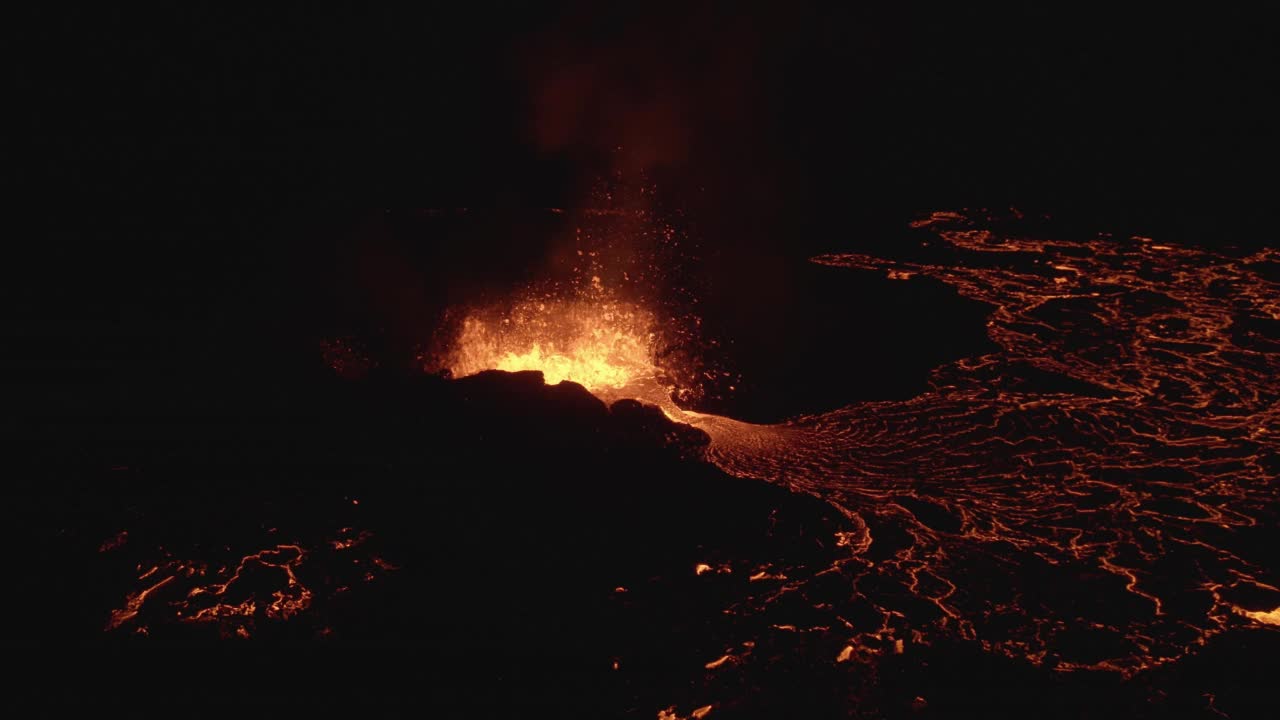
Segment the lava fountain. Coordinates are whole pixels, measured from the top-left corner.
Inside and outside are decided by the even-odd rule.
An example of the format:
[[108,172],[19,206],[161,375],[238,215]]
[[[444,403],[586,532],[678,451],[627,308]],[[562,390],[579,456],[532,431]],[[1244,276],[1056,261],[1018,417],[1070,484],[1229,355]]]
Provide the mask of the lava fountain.
[[487,370],[542,372],[546,383],[575,382],[607,402],[630,397],[657,406],[674,418],[681,412],[671,397],[688,400],[697,394],[705,369],[696,349],[703,344],[697,333],[700,320],[690,312],[697,300],[690,300],[674,269],[689,258],[679,230],[650,209],[652,188],[636,189],[624,183],[599,187],[596,199],[605,209],[585,209],[571,241],[553,259],[550,274],[502,302],[473,304],[450,321],[446,347],[434,353],[429,368],[460,378]]
[[683,411],[671,400],[674,384],[659,362],[661,343],[654,314],[636,303],[618,300],[602,289],[596,278],[589,296],[565,299],[546,296],[523,300],[507,308],[474,309],[464,317],[444,364],[451,375],[458,378],[488,370],[541,372],[547,385],[568,382],[578,383],[607,403],[628,397],[659,407],[672,419],[685,420]]
[[655,338],[653,315],[636,305],[597,296],[592,299],[561,300],[550,298],[521,301],[506,311],[473,311],[463,319],[457,340],[446,364],[454,376],[466,376],[490,369],[512,372],[532,370],[542,371],[546,383],[575,382],[598,394],[620,390],[635,383],[653,379],[660,374],[655,357]]

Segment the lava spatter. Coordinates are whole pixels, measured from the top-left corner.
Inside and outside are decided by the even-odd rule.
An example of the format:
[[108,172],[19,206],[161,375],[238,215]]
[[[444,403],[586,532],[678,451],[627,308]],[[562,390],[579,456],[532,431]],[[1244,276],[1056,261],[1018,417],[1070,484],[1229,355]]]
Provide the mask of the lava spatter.
[[551,298],[523,301],[505,312],[471,313],[465,319],[448,367],[458,377],[490,369],[507,371],[540,370],[549,385],[565,381],[575,382],[596,393],[619,389],[657,374],[652,315],[633,305],[603,296],[603,290],[594,299],[562,300]]
[[553,258],[547,277],[533,281],[504,301],[474,304],[458,312],[443,345],[423,358],[426,369],[461,377],[487,370],[541,371],[547,383],[576,382],[606,400],[634,398],[671,410],[673,396],[686,404],[703,396],[731,392],[736,374],[721,368],[712,351],[720,342],[703,334],[697,309],[696,244],[656,207],[656,189],[646,179],[617,175],[599,183],[592,192],[591,206],[575,214],[576,227]]

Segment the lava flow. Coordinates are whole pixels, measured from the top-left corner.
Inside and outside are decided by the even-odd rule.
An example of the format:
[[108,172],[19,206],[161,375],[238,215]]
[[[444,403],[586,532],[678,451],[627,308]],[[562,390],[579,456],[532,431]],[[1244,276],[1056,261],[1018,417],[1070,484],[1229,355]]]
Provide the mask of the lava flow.
[[[924,238],[910,262],[846,253],[814,257],[817,263],[909,282],[940,282],[991,307],[986,332],[999,350],[935,368],[928,391],[908,400],[865,402],[768,426],[683,410],[674,401],[682,389],[660,323],[643,302],[623,300],[597,277],[572,293],[531,292],[511,305],[472,310],[462,317],[443,366],[459,377],[487,370],[541,370],[547,383],[577,382],[607,401],[633,397],[708,433],[706,459],[731,476],[760,480],[819,498],[838,510],[845,525],[822,543],[842,552],[830,566],[743,567],[741,593],[723,609],[722,617],[752,619],[734,625],[738,643],[705,659],[708,674],[742,672],[767,632],[803,637],[832,663],[854,663],[941,642],[966,644],[992,654],[1060,671],[1095,670],[1129,676],[1179,660],[1228,630],[1276,631],[1280,582],[1273,560],[1280,447],[1280,252],[1228,255],[1136,237],[1066,241],[1023,236],[1023,226],[957,213],[937,213],[914,224]],[[172,558],[137,571],[138,588],[111,617],[109,628],[147,628],[146,612],[167,602],[188,622],[213,621],[241,636],[265,621],[283,620],[324,599],[298,571],[324,548],[276,543],[213,572]],[[732,570],[701,563],[694,574],[709,583]],[[334,553],[358,543],[358,535],[333,541]]]
[[[681,410],[657,377],[643,324],[623,333],[610,311],[540,305],[550,316],[465,327],[455,369],[461,375],[485,369],[542,369],[548,381],[574,380],[607,397],[630,396],[659,406],[673,419],[700,427],[712,438],[706,458],[731,475],[759,479],[821,498],[839,509],[849,524],[834,540],[850,552],[831,568],[811,568],[806,577],[825,577],[820,585],[767,572],[730,614],[765,615],[773,628],[838,634],[842,648],[833,663],[947,638],[1058,670],[1091,669],[1130,675],[1183,657],[1219,633],[1235,628],[1274,629],[1280,605],[1280,579],[1253,531],[1275,528],[1280,386],[1278,253],[1271,250],[1236,257],[1134,237],[1075,241],[1039,239],[988,229],[988,218],[938,212],[912,225],[930,236],[914,263],[850,254],[823,255],[813,262],[918,282],[930,277],[992,307],[986,330],[1000,351],[936,368],[928,392],[906,401],[865,402],[767,427]],[[793,617],[795,597],[808,598],[803,620]],[[830,593],[832,573],[844,591]]]
[[[153,628],[171,631],[172,622],[211,626],[223,637],[248,639],[265,625],[276,625],[312,611],[316,592],[299,572],[315,572],[310,565],[322,566],[324,575],[341,581],[330,583],[329,594],[340,595],[359,582],[370,582],[397,567],[379,556],[361,552],[372,533],[344,526],[335,537],[311,550],[297,543],[275,543],[261,550],[236,557],[216,568],[206,562],[175,557],[161,549],[161,556],[149,564],[136,566],[136,576],[143,588],[129,594],[121,607],[112,610],[105,628],[108,632],[129,630],[140,635],[151,635]],[[114,552],[119,546],[104,547],[100,552]]]

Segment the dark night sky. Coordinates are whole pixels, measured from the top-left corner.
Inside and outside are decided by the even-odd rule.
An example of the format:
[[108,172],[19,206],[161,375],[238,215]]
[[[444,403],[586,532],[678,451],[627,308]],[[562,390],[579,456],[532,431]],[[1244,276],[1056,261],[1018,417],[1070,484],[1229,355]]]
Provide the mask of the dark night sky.
[[[426,5],[406,12],[309,8],[60,12],[14,19],[17,100],[8,107],[20,174],[16,252],[6,264],[10,378],[61,380],[71,376],[167,372],[183,364],[230,377],[254,367],[290,367],[292,356],[348,309],[332,287],[351,245],[390,231],[369,213],[380,208],[469,207],[499,218],[546,206],[576,207],[591,179],[611,166],[647,169],[698,221],[701,240],[722,258],[718,303],[761,312],[782,293],[756,292],[779,259],[868,242],[920,211],[960,206],[1021,207],[1077,218],[1082,226],[1212,242],[1256,242],[1267,229],[1271,171],[1274,31],[1250,14],[1162,13],[1131,19],[1076,8],[1020,10],[1012,14],[828,8],[789,3],[743,9],[734,3],[699,4],[693,9],[648,5],[606,12],[587,4],[481,8],[464,18],[456,8]],[[426,249],[410,280],[380,278],[395,308],[397,292],[447,304],[460,278],[503,274],[498,257],[532,258],[541,239],[493,221],[494,232],[468,249]],[[378,317],[370,322],[409,325],[431,314],[409,302],[401,318]]]

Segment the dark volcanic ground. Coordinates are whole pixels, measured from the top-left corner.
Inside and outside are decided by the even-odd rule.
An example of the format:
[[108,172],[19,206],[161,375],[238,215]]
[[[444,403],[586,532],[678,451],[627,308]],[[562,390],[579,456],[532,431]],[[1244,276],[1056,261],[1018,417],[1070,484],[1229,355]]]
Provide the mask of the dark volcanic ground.
[[[848,253],[780,267],[788,303],[734,348],[745,382],[741,392],[703,409],[774,425],[716,425],[727,444],[630,400],[608,407],[577,385],[546,386],[537,374],[488,373],[452,381],[407,366],[394,339],[362,349],[358,338],[318,338],[333,299],[308,309],[305,295],[271,304],[274,317],[234,325],[270,293],[269,273],[213,311],[223,324],[196,324],[170,346],[140,344],[77,356],[58,345],[42,348],[56,362],[13,375],[8,433],[17,449],[10,495],[16,514],[10,638],[32,679],[74,678],[74,691],[40,695],[47,703],[323,706],[340,699],[462,716],[671,717],[1270,717],[1269,673],[1280,635],[1242,614],[1273,609],[1280,594],[1268,588],[1278,529],[1269,503],[1276,464],[1268,436],[1274,327],[1267,323],[1270,251],[1221,255],[1134,238],[1032,241],[1008,228],[986,235],[959,215],[939,213],[941,244],[925,228],[908,240],[890,235],[876,250],[897,260]],[[1207,331],[1218,356],[1178,335],[1230,316],[1229,332]],[[776,432],[794,438],[778,453],[751,444]],[[1196,409],[1194,392],[1212,398],[1213,414]],[[1032,227],[1033,237],[1064,237],[1060,228]],[[770,355],[760,337],[796,351]],[[1191,323],[1173,323],[1168,307],[1180,307]]]
[[[1060,673],[985,653],[969,643],[910,644],[836,663],[844,636],[771,625],[772,614],[743,611],[774,588],[756,573],[804,576],[848,551],[832,542],[845,521],[825,503],[758,482],[730,477],[698,459],[707,437],[628,400],[608,408],[576,385],[544,386],[537,374],[490,373],[457,381],[375,375],[358,382],[323,376],[281,388],[257,407],[232,403],[180,415],[120,407],[110,414],[34,414],[21,427],[22,443],[46,452],[22,470],[21,570],[12,596],[25,600],[10,626],[30,669],[77,677],[77,691],[51,700],[125,705],[246,703],[315,706],[342,698],[467,716],[554,713],[571,717],[653,717],[668,708],[686,718],[711,695],[715,717],[1027,717],[1213,717],[1217,708],[1237,717],[1266,716],[1269,660],[1279,648],[1275,632],[1220,634],[1190,658],[1125,681],[1105,672]],[[242,557],[272,551],[246,563],[219,601],[228,607],[254,600],[254,610],[191,621],[200,609],[217,604],[189,592],[223,583]],[[805,603],[841,603],[848,592],[836,578],[813,578],[782,616],[803,619]],[[297,599],[284,564],[310,599],[294,613],[270,610],[275,592]],[[106,630],[129,597],[171,575],[133,614]]]

